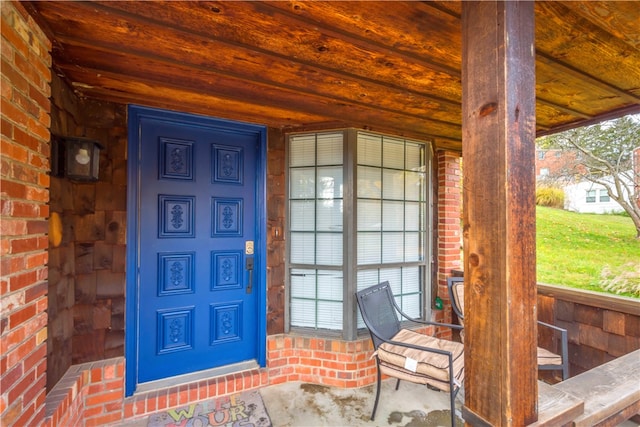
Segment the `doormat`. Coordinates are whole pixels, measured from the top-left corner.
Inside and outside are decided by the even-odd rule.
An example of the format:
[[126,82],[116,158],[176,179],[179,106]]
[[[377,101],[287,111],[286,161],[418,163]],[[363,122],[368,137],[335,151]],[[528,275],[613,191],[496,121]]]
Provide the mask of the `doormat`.
[[259,392],[254,390],[192,404],[156,413],[149,416],[148,427],[239,427],[273,427]]

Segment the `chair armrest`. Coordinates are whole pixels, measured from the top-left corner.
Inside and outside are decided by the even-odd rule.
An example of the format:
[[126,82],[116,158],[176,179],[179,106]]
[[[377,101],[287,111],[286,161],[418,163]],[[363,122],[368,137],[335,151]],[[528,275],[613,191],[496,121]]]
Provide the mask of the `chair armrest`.
[[554,325],[538,320],[538,324],[549,328],[559,332],[565,332],[566,334],[566,329],[558,327],[559,326]]
[[563,361],[566,360],[568,353],[568,337],[567,330],[563,328],[544,322],[538,320],[538,324],[545,327],[550,329],[553,331],[560,332],[561,344],[561,349]]
[[462,330],[464,326],[445,323],[436,322],[425,320],[413,318],[408,315],[402,311],[395,301],[393,299],[393,304],[396,310],[401,316],[403,318],[409,321],[420,324],[436,326],[445,327],[458,330]]
[[428,320],[416,319],[408,317],[402,316],[406,319],[411,322],[419,324],[429,325],[441,327],[445,327],[453,329],[460,330],[464,329],[464,327],[460,325],[444,323],[429,321]]
[[389,340],[382,340],[386,343],[403,347],[408,348],[435,353],[448,356],[451,364],[453,354],[449,351],[433,348],[420,346],[412,344],[397,341]]

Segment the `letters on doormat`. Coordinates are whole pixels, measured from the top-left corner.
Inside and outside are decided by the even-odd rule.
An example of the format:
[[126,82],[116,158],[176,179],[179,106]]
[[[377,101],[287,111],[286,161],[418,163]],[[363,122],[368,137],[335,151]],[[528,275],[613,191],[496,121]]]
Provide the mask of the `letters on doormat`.
[[272,426],[261,396],[258,391],[250,391],[191,404],[181,407],[160,412],[150,415],[148,425],[150,427],[268,427]]

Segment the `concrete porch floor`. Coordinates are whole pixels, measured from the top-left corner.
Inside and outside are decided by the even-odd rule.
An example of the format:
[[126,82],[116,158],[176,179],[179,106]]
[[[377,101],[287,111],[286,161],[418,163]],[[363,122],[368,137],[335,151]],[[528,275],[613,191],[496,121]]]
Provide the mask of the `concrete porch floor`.
[[[371,421],[370,417],[375,397],[375,384],[357,389],[344,389],[300,382],[292,382],[264,387],[259,390],[273,427],[318,427],[322,426],[339,427],[434,427],[450,425],[449,394],[432,390],[424,386],[402,381],[399,390],[395,391],[395,379],[388,379],[383,382],[375,421]],[[118,424],[119,427],[148,427],[149,417],[145,417]],[[456,399],[457,427],[464,425],[460,417],[461,398]],[[639,427],[637,423],[626,421],[619,427]]]
[[[375,384],[357,389],[344,389],[300,382],[292,382],[264,387],[259,390],[273,427],[314,427],[318,426],[345,427],[383,426],[388,427],[417,427],[450,426],[449,394],[428,389],[427,387],[406,382],[401,382],[399,390],[395,391],[395,380],[389,379],[382,382],[381,394],[375,421],[370,420],[375,397]],[[150,416],[118,423],[118,427],[148,427]],[[456,400],[458,418],[461,401]],[[459,417],[455,427],[463,426],[462,421]]]
[[[396,426],[417,427],[450,426],[449,394],[431,390],[424,386],[402,381],[399,390],[394,390],[396,381],[391,379],[383,381],[375,422],[370,420],[371,413],[375,398],[375,384],[357,389],[341,389],[330,387],[296,382],[267,387],[261,390],[262,397],[274,427],[348,426],[352,427],[369,426]],[[458,418],[461,403],[458,398],[456,403]],[[463,426],[462,421],[459,417],[456,425]]]

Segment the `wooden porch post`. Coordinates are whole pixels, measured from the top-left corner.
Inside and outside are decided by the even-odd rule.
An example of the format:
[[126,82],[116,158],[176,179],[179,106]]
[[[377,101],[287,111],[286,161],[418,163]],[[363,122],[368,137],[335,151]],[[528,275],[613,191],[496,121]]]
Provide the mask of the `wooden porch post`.
[[472,425],[523,426],[537,420],[535,222],[535,93],[534,2],[494,1],[462,2],[463,54],[463,130],[465,302],[465,405],[462,416]]

